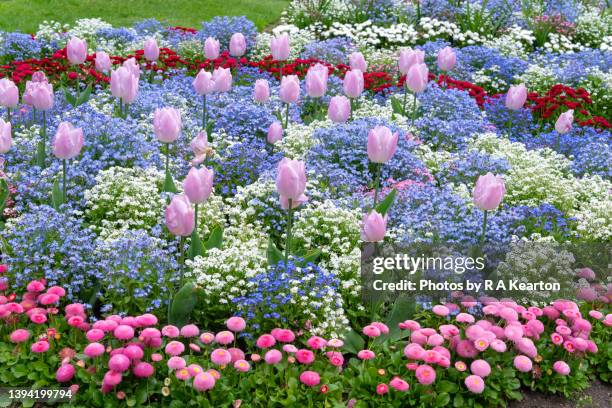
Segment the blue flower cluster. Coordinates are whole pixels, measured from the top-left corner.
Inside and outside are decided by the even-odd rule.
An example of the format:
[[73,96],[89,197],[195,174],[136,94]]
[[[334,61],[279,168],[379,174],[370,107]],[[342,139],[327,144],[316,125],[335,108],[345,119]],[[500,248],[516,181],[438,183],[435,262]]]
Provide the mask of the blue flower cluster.
[[352,53],[355,49],[355,47],[349,39],[342,37],[335,38],[308,43],[304,48],[300,56],[302,59],[319,59],[335,65],[348,63],[348,55]]
[[30,35],[17,32],[5,33],[0,32],[0,60],[8,61],[17,60],[24,60],[30,58],[39,58],[41,55],[41,44]]
[[257,29],[254,23],[249,20],[244,16],[234,17],[225,16],[221,17],[218,16],[202,24],[202,29],[196,34],[196,38],[203,42],[209,37],[215,38],[221,43],[221,48],[226,50],[229,49],[229,44],[231,36],[235,33],[241,33],[245,36],[247,43],[247,50],[252,48],[255,43],[257,33]]

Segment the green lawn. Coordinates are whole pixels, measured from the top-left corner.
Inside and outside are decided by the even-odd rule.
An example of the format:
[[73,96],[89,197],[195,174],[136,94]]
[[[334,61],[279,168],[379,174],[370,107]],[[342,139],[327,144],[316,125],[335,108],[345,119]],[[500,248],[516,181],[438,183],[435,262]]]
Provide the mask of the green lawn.
[[45,20],[53,20],[65,23],[71,23],[80,18],[101,18],[116,26],[126,26],[145,18],[154,18],[170,24],[199,28],[201,22],[220,15],[243,15],[252,20],[260,30],[278,19],[283,9],[289,4],[290,0],[0,0],[0,30],[7,31],[18,31],[32,33],[36,31],[39,23]]

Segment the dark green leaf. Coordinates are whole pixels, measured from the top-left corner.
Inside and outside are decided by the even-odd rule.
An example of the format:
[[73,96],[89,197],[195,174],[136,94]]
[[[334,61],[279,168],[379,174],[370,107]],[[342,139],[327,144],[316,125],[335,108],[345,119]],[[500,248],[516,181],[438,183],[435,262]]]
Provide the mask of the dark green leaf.
[[166,192],[176,193],[178,191],[175,184],[170,172],[166,172],[163,188],[163,191]]
[[83,93],[80,94],[78,99],[76,102],[76,106],[81,105],[89,100],[92,91],[92,87],[90,83],[83,92]]
[[348,351],[355,354],[359,352],[360,350],[364,349],[365,343],[362,337],[358,333],[353,330],[346,332],[344,339],[345,343],[344,348]]
[[204,247],[200,238],[197,230],[195,228],[191,236],[191,241],[190,246],[188,252],[188,258],[193,260],[196,256],[200,256],[204,254]]
[[278,249],[270,237],[269,239],[267,251],[267,255],[268,265],[270,266],[274,266],[278,264],[283,258],[283,256],[282,252]]
[[66,88],[62,88],[66,100],[72,107],[76,106],[77,102],[76,97],[69,92]]
[[223,233],[224,231],[222,227],[218,226],[218,227],[213,228],[207,241],[205,245],[206,249],[218,248],[220,249],[222,245],[223,239]]
[[57,178],[54,182],[52,190],[52,207],[58,211],[60,207],[63,203],[63,195],[61,189],[59,185],[59,181]]
[[1,214],[4,208],[9,197],[9,190],[8,185],[5,179],[1,178],[3,179],[0,179],[0,214]]
[[402,103],[398,98],[394,97],[392,98],[391,99],[391,105],[394,113],[400,114],[401,115],[405,115],[404,109]]
[[188,323],[192,312],[197,302],[197,292],[196,285],[192,282],[188,282],[175,294],[169,307],[168,317],[169,323],[181,327]]
[[391,207],[393,203],[397,193],[397,189],[393,189],[390,193],[388,193],[384,200],[381,201],[376,207],[376,211],[382,215],[384,215],[388,212]]

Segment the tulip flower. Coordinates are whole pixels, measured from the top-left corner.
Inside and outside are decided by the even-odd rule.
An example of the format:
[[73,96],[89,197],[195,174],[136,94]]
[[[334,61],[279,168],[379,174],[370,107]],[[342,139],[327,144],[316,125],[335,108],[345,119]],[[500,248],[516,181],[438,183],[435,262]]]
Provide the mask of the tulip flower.
[[353,52],[353,53],[349,55],[349,65],[351,70],[355,69],[364,72],[368,71],[367,70],[368,65],[362,53],[358,52]]
[[267,102],[270,96],[270,92],[268,80],[263,79],[256,80],[254,85],[253,96],[254,100],[258,102],[263,103]]
[[445,81],[448,81],[448,74],[454,67],[456,63],[456,54],[452,48],[447,46],[439,51],[437,56],[437,60],[438,68],[442,71],[447,73],[445,77]]
[[[180,237],[179,252],[180,259],[179,261],[182,266],[184,262],[184,253],[183,249],[185,237],[190,236],[194,230],[195,226],[195,214],[190,202],[185,194],[179,194],[174,196],[165,211],[165,222],[168,229],[173,235]],[[179,282],[182,281],[182,267],[181,268],[181,276]]]
[[406,50],[402,50],[399,55],[398,62],[399,71],[404,75],[406,75],[412,66],[419,64],[423,64],[425,55],[423,51],[419,50],[413,50],[410,49]]
[[8,152],[12,146],[12,127],[11,122],[6,122],[0,118],[0,153],[4,154]]
[[286,107],[286,112],[285,119],[284,128],[287,128],[289,120],[289,104],[297,102],[300,96],[300,85],[298,77],[295,75],[289,75],[282,78],[280,86],[279,95],[281,101],[285,103]]
[[343,123],[347,121],[351,113],[351,104],[349,99],[341,95],[331,97],[328,109],[328,118],[332,121],[336,123]]
[[195,90],[197,94],[203,96],[203,108],[202,115],[203,125],[203,130],[207,132],[207,124],[208,120],[207,116],[207,95],[213,92],[215,87],[214,82],[212,78],[212,74],[208,72],[203,69],[201,69],[193,81],[193,85]]
[[144,43],[144,55],[146,60],[150,62],[154,62],[158,60],[160,51],[156,38],[147,38]]
[[206,58],[210,60],[213,60],[219,58],[220,44],[218,40],[212,37],[208,37],[205,41],[204,48],[204,53]]
[[199,132],[197,136],[190,142],[190,147],[195,156],[195,158],[190,162],[193,166],[197,165],[203,162],[206,158],[212,154],[212,149],[208,146],[207,134],[204,132]]
[[393,133],[389,128],[379,125],[370,130],[368,134],[367,149],[368,156],[371,162],[375,163],[376,167],[374,203],[375,207],[377,203],[378,193],[380,186],[380,178],[382,170],[382,164],[390,160],[396,150],[399,136],[397,132]]
[[195,204],[194,219],[194,229],[191,235],[191,241],[192,249],[191,253],[196,254],[200,254],[202,251],[202,246],[198,231],[198,205],[206,201],[211,196],[213,185],[214,171],[204,167],[199,169],[192,167],[189,172],[183,183],[183,189],[185,194],[191,203]]
[[128,105],[134,101],[138,93],[139,83],[139,77],[134,75],[134,70],[129,68],[124,64],[123,66],[111,72],[110,84],[111,94],[119,99],[119,110],[122,115],[127,116],[128,112]]
[[376,242],[383,241],[385,236],[386,231],[387,215],[382,215],[375,210],[373,210],[368,214],[364,215],[362,222],[361,233],[361,240],[368,242]]
[[287,33],[285,33],[277,37],[271,39],[270,43],[270,47],[273,59],[279,61],[285,61],[289,58],[290,50],[290,46],[289,37]]
[[505,101],[505,106],[509,109],[515,111],[521,109],[524,105],[526,101],[527,97],[527,89],[524,84],[519,84],[521,85],[511,86],[507,93]]
[[246,52],[246,39],[242,33],[234,33],[230,39],[229,47],[230,55],[236,57],[242,57]]
[[19,101],[19,91],[16,85],[10,79],[6,78],[2,78],[0,81],[0,106],[7,108],[7,118],[10,123],[11,117],[11,109],[16,108]]
[[166,156],[165,173],[164,191],[171,192],[176,192],[176,188],[169,169],[170,155],[169,148],[170,144],[177,140],[181,130],[182,124],[181,116],[179,111],[173,108],[157,108],[154,113],[153,125],[154,131],[159,141],[165,144],[165,152]]
[[488,211],[496,209],[500,204],[506,192],[503,178],[500,176],[495,176],[490,172],[485,175],[478,178],[473,191],[473,202],[476,207],[484,211],[483,225],[481,237],[481,242],[484,242],[485,237]]
[[344,92],[348,97],[354,99],[359,98],[364,89],[364,79],[362,71],[358,69],[354,69],[346,72],[343,82],[343,86]]
[[305,166],[303,161],[293,160],[284,157],[279,163],[277,171],[276,183],[276,187],[280,196],[281,206],[285,200],[286,202],[284,206],[288,209],[287,220],[287,229],[285,251],[285,266],[287,263],[291,245],[291,237],[293,217],[294,202],[301,203],[307,199],[304,194],[306,186],[306,181]]
[[36,161],[37,165],[43,168],[45,167],[46,149],[46,112],[52,108],[54,104],[54,94],[52,85],[45,81],[35,82],[37,81],[27,81],[23,98],[25,102],[33,107],[35,111],[38,110],[42,111],[43,121],[42,119],[41,139],[39,143],[38,142]]
[[306,91],[308,95],[312,98],[319,98],[325,95],[327,88],[328,72],[328,68],[321,64],[316,64],[308,69],[305,80],[306,84]]
[[406,112],[406,98],[408,88],[413,94],[413,104],[411,125],[413,124],[416,116],[417,98],[417,94],[423,92],[427,85],[429,72],[427,66],[423,63],[416,63],[410,67],[406,75],[405,82],[405,87],[406,87],[404,95],[404,112]]
[[98,71],[105,73],[109,71],[111,67],[111,61],[109,56],[106,52],[102,51],[98,51],[96,52],[95,61],[95,66]]
[[282,140],[283,133],[283,129],[281,124],[280,123],[275,121],[270,126],[267,133],[267,142],[271,144],[273,144],[281,140]]
[[79,65],[84,63],[87,57],[87,42],[76,37],[72,37],[67,44],[66,50],[67,54],[67,58],[72,65]]
[[138,63],[134,57],[131,57],[123,62],[122,66],[128,69],[129,73],[130,72],[138,81],[140,77],[140,67]]
[[557,151],[560,147],[560,136],[569,132],[572,130],[572,126],[574,119],[574,110],[572,109],[561,114],[558,118],[555,124],[555,129],[557,133]]
[[214,85],[214,91],[222,93],[223,92],[228,92],[231,88],[232,84],[232,80],[233,80],[230,68],[223,68],[219,67],[214,70],[212,74],[212,78]]
[[67,167],[67,160],[71,159],[79,155],[83,146],[84,142],[83,132],[81,128],[75,128],[70,122],[61,122],[58,127],[52,144],[53,146],[53,152],[56,157],[62,160],[63,176],[62,203],[66,203],[67,188],[66,190]]

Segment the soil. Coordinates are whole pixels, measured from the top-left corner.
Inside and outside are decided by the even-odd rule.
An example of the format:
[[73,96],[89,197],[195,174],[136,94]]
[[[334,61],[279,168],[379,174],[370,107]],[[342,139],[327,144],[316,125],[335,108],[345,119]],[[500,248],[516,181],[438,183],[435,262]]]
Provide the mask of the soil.
[[543,408],[547,407],[564,408],[608,408],[612,407],[612,385],[603,383],[599,381],[592,382],[591,387],[571,399],[567,399],[561,396],[553,395],[548,395],[528,390],[523,390],[524,400],[512,402],[508,408]]

